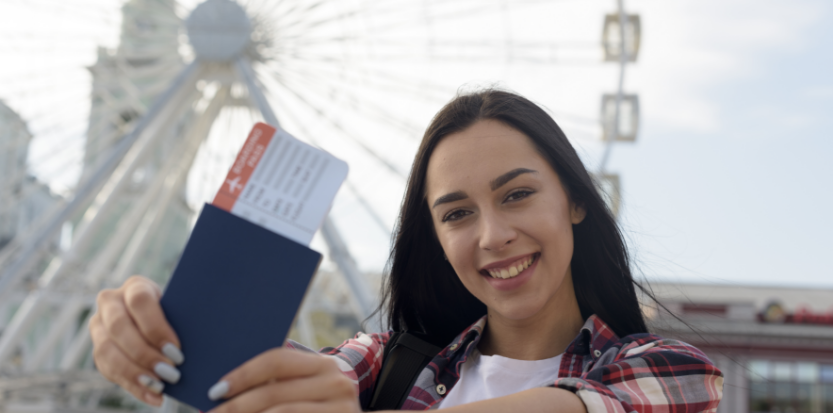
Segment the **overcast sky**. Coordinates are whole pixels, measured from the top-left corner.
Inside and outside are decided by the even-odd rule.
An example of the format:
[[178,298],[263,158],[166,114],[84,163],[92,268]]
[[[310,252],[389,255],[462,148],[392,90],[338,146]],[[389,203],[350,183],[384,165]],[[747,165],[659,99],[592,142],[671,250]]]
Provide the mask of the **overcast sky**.
[[833,270],[827,261],[833,254],[833,161],[833,27],[826,22],[833,16],[833,3],[826,1],[706,1],[672,2],[655,1],[631,2],[645,18],[645,52],[629,84],[640,93],[644,106],[642,130],[638,144],[618,147],[611,166],[622,173],[626,207],[623,220],[646,275],[699,281],[833,286]]
[[[833,287],[833,272],[827,258],[833,254],[833,161],[833,26],[833,2],[822,0],[626,0],[625,6],[642,17],[643,35],[639,60],[626,71],[626,91],[639,94],[642,112],[638,142],[616,144],[608,168],[621,175],[623,194],[622,222],[641,274],[656,280]],[[43,0],[0,2],[0,53],[4,66],[0,71],[0,97],[26,117],[36,137],[30,158],[32,171],[60,191],[71,191],[74,164],[81,157],[90,79],[83,67],[94,62],[96,44],[114,45],[118,21],[116,2],[79,1],[79,8]],[[450,85],[448,98],[458,85],[496,82],[524,94],[552,110],[592,170],[597,165],[602,146],[592,119],[598,119],[599,96],[616,89],[616,65],[567,64],[543,65],[512,64],[482,71],[474,62],[430,74],[441,83]],[[513,14],[514,22],[501,26],[498,38],[520,40],[555,38],[560,42],[582,44],[598,42],[603,14],[614,10],[615,1],[560,1],[545,13]],[[350,247],[363,269],[378,272],[383,265],[389,238],[377,235],[372,243],[359,237]],[[401,195],[401,185],[394,184],[377,194],[366,195],[379,206],[383,220],[391,227]],[[408,119],[424,127],[437,105],[431,102],[424,111],[404,109]],[[466,31],[463,21],[435,30],[440,40]],[[341,193],[333,212],[347,217],[355,199]],[[379,171],[363,171],[361,165],[352,165],[352,176],[379,175]],[[415,143],[389,156],[410,158]],[[363,231],[349,222],[341,225],[345,233]],[[290,132],[303,135],[300,125]]]

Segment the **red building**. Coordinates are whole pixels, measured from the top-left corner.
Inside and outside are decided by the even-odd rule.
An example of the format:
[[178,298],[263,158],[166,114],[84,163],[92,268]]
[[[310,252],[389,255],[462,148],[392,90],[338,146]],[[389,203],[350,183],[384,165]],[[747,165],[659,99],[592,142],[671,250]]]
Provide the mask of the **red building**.
[[651,283],[650,287],[658,300],[670,313],[646,300],[645,309],[652,331],[667,337],[679,338],[702,349],[724,373],[724,395],[718,413],[760,412],[833,413],[833,289],[805,289],[774,287],[759,287],[705,284]]

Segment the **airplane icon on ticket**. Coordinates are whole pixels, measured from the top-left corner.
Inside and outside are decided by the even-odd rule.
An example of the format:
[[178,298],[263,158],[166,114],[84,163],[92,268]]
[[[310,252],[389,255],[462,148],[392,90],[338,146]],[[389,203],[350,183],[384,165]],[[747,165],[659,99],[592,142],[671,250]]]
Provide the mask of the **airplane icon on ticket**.
[[229,186],[229,190],[232,195],[234,193],[236,188],[241,188],[244,186],[239,183],[240,177],[239,175],[232,180],[228,179],[227,178],[226,182]]

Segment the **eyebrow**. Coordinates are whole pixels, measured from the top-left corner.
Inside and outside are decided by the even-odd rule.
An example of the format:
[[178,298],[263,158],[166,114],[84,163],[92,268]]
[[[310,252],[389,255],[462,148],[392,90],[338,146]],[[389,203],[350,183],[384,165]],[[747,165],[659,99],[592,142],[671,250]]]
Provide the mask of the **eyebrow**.
[[[517,168],[502,175],[491,181],[490,182],[490,187],[492,191],[496,190],[518,176],[527,173],[537,173],[537,171],[524,168]],[[463,191],[457,191],[442,196],[437,199],[432,206],[432,209],[442,204],[467,199],[468,195]]]
[[465,192],[461,191],[457,191],[442,196],[438,198],[433,204],[432,208],[434,208],[441,204],[453,202],[461,200],[468,198],[468,196]]
[[517,168],[502,175],[491,181],[490,182],[490,187],[492,191],[496,190],[518,176],[523,174],[530,173],[537,173],[537,171],[529,169],[523,168]]

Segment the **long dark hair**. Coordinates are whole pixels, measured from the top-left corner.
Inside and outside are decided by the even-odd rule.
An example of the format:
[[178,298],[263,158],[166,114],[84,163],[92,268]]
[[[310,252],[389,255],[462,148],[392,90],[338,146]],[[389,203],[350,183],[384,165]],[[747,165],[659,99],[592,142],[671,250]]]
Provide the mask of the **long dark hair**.
[[647,332],[636,294],[625,243],[612,214],[596,189],[592,179],[559,126],[544,110],[524,97],[501,90],[486,90],[475,93],[459,95],[440,110],[426,130],[410,173],[389,261],[389,274],[384,285],[383,300],[380,309],[386,313],[389,327],[397,331],[407,330],[423,332],[439,344],[445,345],[464,329],[486,313],[486,306],[466,290],[451,266],[444,258],[443,251],[435,234],[425,196],[425,179],[429,159],[437,145],[445,136],[464,130],[482,118],[497,120],[522,132],[530,138],[541,155],[547,160],[559,177],[571,201],[586,211],[585,220],[573,226],[574,251],[571,263],[573,283],[581,315],[585,320],[594,313],[607,323],[618,336]]

